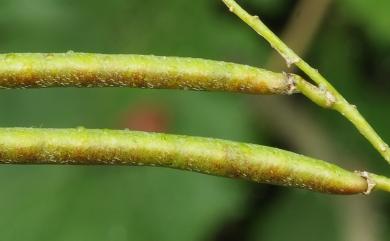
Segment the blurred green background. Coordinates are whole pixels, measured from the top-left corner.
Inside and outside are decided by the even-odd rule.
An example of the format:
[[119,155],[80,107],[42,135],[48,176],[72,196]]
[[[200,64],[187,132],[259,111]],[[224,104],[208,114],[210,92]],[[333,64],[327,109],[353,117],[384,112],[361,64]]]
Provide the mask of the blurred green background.
[[[93,241],[152,240],[319,240],[390,240],[390,199],[388,194],[376,193],[370,196],[344,197],[313,193],[307,191],[255,184],[249,182],[161,168],[136,167],[0,166],[0,240],[89,240]],[[2,90],[0,94],[0,125],[6,127],[76,127],[121,129],[126,128],[220,138],[276,146],[321,158],[351,169],[369,170],[390,176],[389,167],[352,126],[338,114],[321,109],[300,96],[285,98],[278,97],[249,97],[245,95],[183,91],[123,89],[67,89]],[[16,52],[65,52],[69,50],[81,52],[149,54],[173,56],[188,56],[230,61],[258,66],[270,66],[269,61],[272,51],[269,45],[228,11],[220,0],[185,1],[181,0],[114,0],[108,1],[86,0],[0,0],[0,49],[1,53]],[[313,33],[314,38],[305,48],[305,58],[322,72],[352,103],[356,104],[385,140],[390,141],[390,30],[390,1],[338,0],[330,3],[321,18],[323,23]],[[253,13],[260,15],[269,26],[279,34],[285,32],[289,22],[299,17],[310,23],[310,13],[298,9],[308,1],[278,0],[247,0],[240,2]],[[301,41],[302,35],[296,34],[295,41]],[[304,24],[299,31],[306,33]]]

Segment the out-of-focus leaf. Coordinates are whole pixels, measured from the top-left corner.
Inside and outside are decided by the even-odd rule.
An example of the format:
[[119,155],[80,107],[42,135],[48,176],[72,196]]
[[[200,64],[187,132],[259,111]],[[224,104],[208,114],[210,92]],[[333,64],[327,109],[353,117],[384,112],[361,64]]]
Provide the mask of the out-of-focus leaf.
[[364,30],[368,33],[379,43],[385,46],[389,47],[390,39],[390,20],[389,16],[390,6],[390,2],[387,0],[367,1],[365,0],[344,0],[338,2],[342,8],[344,14],[354,20],[358,24],[362,26]]
[[335,241],[340,240],[340,233],[341,229],[339,225],[339,217],[336,212],[335,203],[329,198],[324,199],[322,195],[311,193],[304,191],[298,191],[289,194],[289,198],[284,200],[280,200],[277,204],[273,206],[272,215],[264,221],[261,217],[258,220],[258,225],[261,229],[256,228],[253,230],[254,234],[252,240],[264,240],[273,241],[279,240],[300,241],[304,237],[305,240],[316,240],[320,241],[325,240],[331,240]]

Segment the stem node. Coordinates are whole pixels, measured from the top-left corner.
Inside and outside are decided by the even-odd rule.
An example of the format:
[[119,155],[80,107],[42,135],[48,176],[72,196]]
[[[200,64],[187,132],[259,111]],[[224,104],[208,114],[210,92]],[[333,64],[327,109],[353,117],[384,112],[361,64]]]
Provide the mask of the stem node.
[[290,95],[291,95],[297,92],[297,88],[296,81],[293,74],[289,73],[283,72],[283,75],[285,75],[287,80],[288,86],[287,94]]
[[366,171],[357,171],[358,174],[366,180],[367,184],[367,190],[364,192],[362,193],[365,195],[369,195],[374,189],[377,184],[374,179],[369,175],[371,174]]

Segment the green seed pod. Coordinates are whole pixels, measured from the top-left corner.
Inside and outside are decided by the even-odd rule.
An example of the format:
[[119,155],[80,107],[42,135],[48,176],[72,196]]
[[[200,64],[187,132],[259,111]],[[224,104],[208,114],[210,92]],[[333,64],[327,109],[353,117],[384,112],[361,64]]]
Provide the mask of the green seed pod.
[[78,53],[71,53],[53,54],[0,54],[0,88],[35,88],[58,87],[121,87],[200,90],[238,92],[256,94],[292,94],[297,90],[293,84],[285,75],[249,66],[224,62],[192,58],[166,57],[135,55],[113,55]]
[[251,144],[247,144],[215,139],[130,131],[74,129],[44,129],[22,128],[0,128],[0,163],[27,164],[72,164],[95,165],[139,165],[167,167],[204,173],[214,175],[246,179],[257,182],[302,188],[319,192],[338,194],[353,194],[366,192],[368,188],[366,179],[356,173],[347,171],[333,164],[274,148]]

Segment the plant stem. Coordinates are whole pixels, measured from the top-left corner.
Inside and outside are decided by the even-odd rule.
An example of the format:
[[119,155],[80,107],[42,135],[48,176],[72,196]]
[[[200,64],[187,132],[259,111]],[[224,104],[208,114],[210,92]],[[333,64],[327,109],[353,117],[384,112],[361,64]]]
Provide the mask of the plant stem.
[[369,174],[369,175],[372,179],[376,186],[376,188],[385,191],[390,192],[390,179],[386,177],[370,173]]
[[[347,171],[335,165],[279,149],[257,145],[207,138],[130,131],[110,130],[90,130],[82,128],[72,129],[46,129],[24,128],[0,128],[0,163],[19,164],[44,164],[121,165],[160,166],[193,171],[220,176],[240,178],[258,182],[302,188],[315,191],[336,194],[352,194],[363,193],[367,191],[367,181],[358,174]],[[378,188],[388,190],[390,180],[383,178]]]
[[[284,58],[288,66],[294,64],[309,76],[312,80],[318,84],[318,88],[324,92],[328,100],[326,105],[320,105],[323,107],[333,109],[339,112],[349,120],[358,130],[374,147],[390,165],[390,148],[381,138],[358,111],[356,107],[348,103],[345,99],[322,75],[303,60],[292,50],[285,44],[260,20],[258,16],[252,16],[242,8],[233,0],[221,0],[226,4],[230,11],[237,15],[241,19],[252,28],[260,35],[268,41],[274,49],[278,51],[280,55]],[[313,92],[313,90],[317,91],[317,89],[310,88],[300,89],[298,88],[301,92],[312,100],[317,93]]]
[[193,58],[166,57],[135,55],[112,55],[77,53],[70,52],[61,54],[0,54],[0,88],[34,88],[57,87],[128,87],[151,88],[183,89],[239,92],[255,94],[291,94],[297,91],[295,87],[284,75],[253,67],[219,61],[206,60]]

